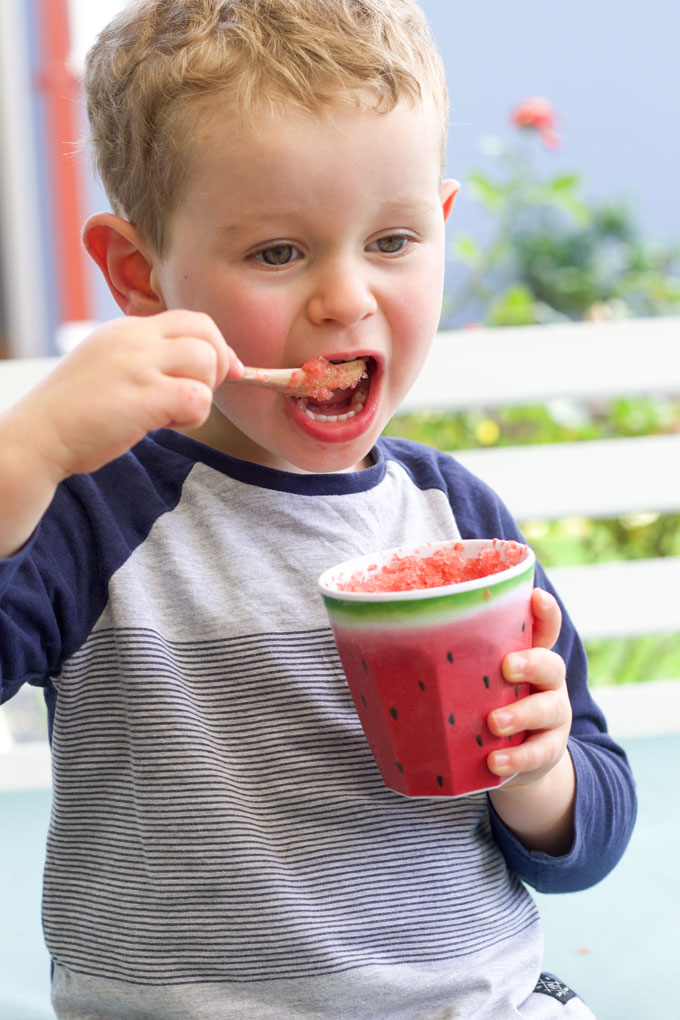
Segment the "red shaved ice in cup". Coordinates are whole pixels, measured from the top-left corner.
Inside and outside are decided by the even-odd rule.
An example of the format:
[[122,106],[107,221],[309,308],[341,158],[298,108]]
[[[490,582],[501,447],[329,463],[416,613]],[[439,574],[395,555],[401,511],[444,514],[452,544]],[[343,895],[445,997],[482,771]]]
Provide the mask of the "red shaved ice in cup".
[[498,777],[487,768],[486,759],[491,751],[522,743],[525,733],[497,738],[485,723],[491,711],[529,694],[529,685],[508,683],[501,674],[502,659],[510,652],[530,648],[533,617],[530,606],[536,557],[527,545],[498,539],[455,540],[391,549],[346,561],[323,572],[318,582],[354,705],[385,786],[412,797],[460,796],[496,788],[512,777]]

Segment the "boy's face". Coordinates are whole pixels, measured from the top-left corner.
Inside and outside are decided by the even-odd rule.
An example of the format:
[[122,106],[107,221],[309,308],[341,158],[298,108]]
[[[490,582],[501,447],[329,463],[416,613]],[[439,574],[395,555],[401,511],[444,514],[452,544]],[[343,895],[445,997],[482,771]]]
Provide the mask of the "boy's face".
[[152,284],[166,307],[208,312],[243,363],[266,368],[295,367],[318,355],[333,361],[367,357],[370,376],[356,393],[337,392],[327,406],[253,387],[226,382],[216,391],[211,417],[193,436],[236,457],[288,471],[332,472],[358,469],[420,370],[438,326],[442,298],[444,259],[444,224],[458,187],[453,181],[440,182],[439,135],[433,112],[404,104],[385,114],[342,106],[317,117],[290,109],[282,116],[266,115],[252,131],[236,130],[217,100],[194,132],[189,180],[180,208],[171,216],[167,254],[154,261]]

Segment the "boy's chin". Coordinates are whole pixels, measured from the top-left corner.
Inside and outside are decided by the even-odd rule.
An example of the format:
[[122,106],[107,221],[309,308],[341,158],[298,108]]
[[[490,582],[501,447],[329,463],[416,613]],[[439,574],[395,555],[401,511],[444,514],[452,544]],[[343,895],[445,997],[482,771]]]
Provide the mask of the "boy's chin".
[[346,473],[362,470],[372,463],[371,452],[381,431],[383,417],[374,406],[366,413],[344,422],[331,422],[315,421],[300,411],[294,400],[290,400],[277,437],[270,429],[248,431],[236,424],[237,416],[229,417],[230,408],[215,400],[212,411],[205,423],[197,428],[180,430],[191,437],[237,459],[292,473],[311,474]]
[[370,451],[373,447],[372,442],[367,449],[341,451],[337,449],[311,451],[288,460],[284,457],[278,458],[274,456],[268,461],[269,465],[291,473],[310,474],[321,474],[350,473],[363,470],[371,465],[373,461]]
[[276,449],[266,448],[242,435],[224,435],[207,424],[197,428],[178,428],[177,431],[214,449],[240,460],[290,473],[311,474],[349,473],[365,469],[373,463],[371,452],[375,439],[366,437],[364,441],[341,444],[304,443],[302,448],[292,449],[280,448]]

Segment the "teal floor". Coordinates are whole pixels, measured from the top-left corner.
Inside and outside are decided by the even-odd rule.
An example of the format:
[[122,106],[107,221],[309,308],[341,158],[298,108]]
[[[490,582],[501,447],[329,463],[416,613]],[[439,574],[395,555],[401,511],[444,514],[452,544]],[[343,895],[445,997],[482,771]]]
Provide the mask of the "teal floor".
[[[641,1020],[648,1017],[669,1019],[680,1016],[677,988],[680,939],[680,811],[676,777],[680,774],[680,735],[624,739],[637,780],[640,800],[639,820],[626,856],[614,872],[595,888],[580,893],[549,897],[536,896],[544,917],[546,936],[545,967],[577,990],[588,1003],[599,1020]],[[40,928],[40,888],[43,853],[50,798],[49,790],[33,790],[0,794],[1,861],[0,878],[0,1013],[1,1020],[55,1020],[49,1004],[49,963]]]

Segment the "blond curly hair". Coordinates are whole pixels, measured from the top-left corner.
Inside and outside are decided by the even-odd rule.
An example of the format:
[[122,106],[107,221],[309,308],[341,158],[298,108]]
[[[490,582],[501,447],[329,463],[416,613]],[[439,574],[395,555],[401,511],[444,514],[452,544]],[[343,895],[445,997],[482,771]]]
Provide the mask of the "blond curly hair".
[[291,105],[314,113],[346,99],[368,103],[376,110],[389,111],[403,99],[414,103],[433,102],[441,125],[442,167],[448,123],[448,96],[442,64],[422,11],[412,0],[134,0],[102,31],[87,56],[84,83],[95,166],[115,212],[134,224],[143,238],[162,256],[166,245],[168,216],[178,206],[191,165],[191,130],[200,114],[199,100],[218,97],[245,126],[265,108],[275,111]]

